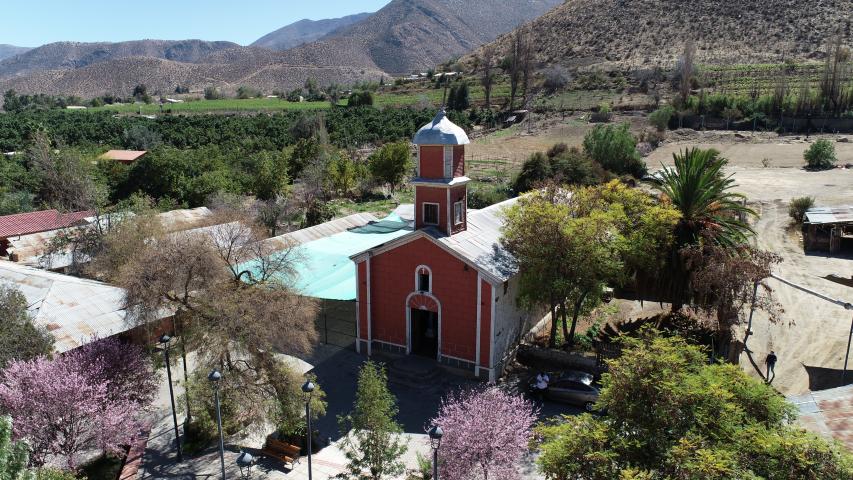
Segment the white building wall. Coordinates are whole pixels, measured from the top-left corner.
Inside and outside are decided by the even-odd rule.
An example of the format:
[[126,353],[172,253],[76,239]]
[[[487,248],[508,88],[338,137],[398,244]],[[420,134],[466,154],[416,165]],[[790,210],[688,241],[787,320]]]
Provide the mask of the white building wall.
[[492,285],[495,299],[495,323],[493,339],[493,361],[495,377],[500,376],[506,366],[512,359],[523,336],[537,323],[542,319],[546,309],[537,309],[530,311],[523,308],[518,301],[520,286],[520,280],[518,275],[503,284]]

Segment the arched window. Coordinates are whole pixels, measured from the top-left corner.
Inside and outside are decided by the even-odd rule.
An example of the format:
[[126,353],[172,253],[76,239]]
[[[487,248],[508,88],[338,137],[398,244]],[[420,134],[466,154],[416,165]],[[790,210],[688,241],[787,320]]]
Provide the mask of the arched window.
[[415,283],[415,290],[422,292],[431,292],[432,288],[432,277],[430,268],[426,266],[422,265],[416,268]]

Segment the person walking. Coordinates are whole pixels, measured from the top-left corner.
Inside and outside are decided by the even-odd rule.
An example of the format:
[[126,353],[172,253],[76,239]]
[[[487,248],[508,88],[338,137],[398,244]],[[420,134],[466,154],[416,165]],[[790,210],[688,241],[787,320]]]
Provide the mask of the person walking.
[[766,376],[768,384],[775,378],[775,366],[777,361],[777,357],[775,351],[771,351],[767,356],[765,361],[767,368],[767,374]]

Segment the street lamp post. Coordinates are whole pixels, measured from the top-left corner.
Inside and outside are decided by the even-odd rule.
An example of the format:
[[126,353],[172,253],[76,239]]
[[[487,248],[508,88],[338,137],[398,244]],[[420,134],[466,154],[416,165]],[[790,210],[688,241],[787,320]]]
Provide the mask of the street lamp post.
[[306,418],[307,426],[307,430],[306,434],[307,444],[308,472],[308,479],[312,480],[312,441],[311,420],[310,403],[313,392],[315,388],[314,384],[308,379],[301,388],[305,395]]
[[430,444],[433,451],[433,480],[439,480],[438,457],[438,453],[441,441],[443,434],[441,427],[435,424],[428,432],[430,440]]
[[221,475],[222,480],[225,480],[224,445],[224,441],[223,437],[220,405],[219,392],[219,382],[222,376],[220,372],[216,369],[213,369],[207,378],[213,383],[214,389],[218,431],[219,435],[220,451]]
[[176,449],[177,447],[177,458],[178,462],[182,461],[182,450],[176,413],[175,403],[173,391],[170,363],[169,350],[169,344],[171,337],[164,333],[160,338],[160,342],[164,348],[164,356],[167,373],[171,405],[174,426]]
[[241,477],[245,479],[249,479],[251,474],[250,470],[254,462],[254,457],[247,452],[243,451],[239,455],[236,460],[236,464],[237,464],[241,474]]

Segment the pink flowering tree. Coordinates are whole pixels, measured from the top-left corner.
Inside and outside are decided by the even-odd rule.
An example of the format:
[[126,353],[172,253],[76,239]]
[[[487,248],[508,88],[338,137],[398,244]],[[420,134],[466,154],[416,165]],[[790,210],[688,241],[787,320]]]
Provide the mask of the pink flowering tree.
[[437,417],[432,420],[432,425],[439,425],[444,433],[438,453],[442,478],[480,480],[514,480],[519,478],[518,463],[527,450],[538,411],[531,402],[518,395],[511,395],[495,387],[485,389],[465,391],[448,395],[443,401]]
[[114,339],[104,339],[58,356],[52,360],[42,357],[27,361],[12,362],[0,375],[0,409],[10,414],[14,420],[13,426],[15,439],[27,439],[31,449],[30,465],[43,466],[50,456],[62,457],[69,469],[76,469],[76,455],[85,449],[99,448],[107,452],[116,453],[131,440],[138,427],[136,420],[141,409],[150,404],[156,391],[157,382],[151,365],[141,348],[124,344]]

